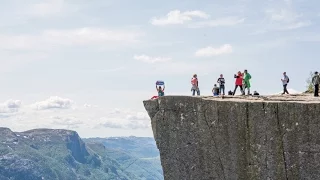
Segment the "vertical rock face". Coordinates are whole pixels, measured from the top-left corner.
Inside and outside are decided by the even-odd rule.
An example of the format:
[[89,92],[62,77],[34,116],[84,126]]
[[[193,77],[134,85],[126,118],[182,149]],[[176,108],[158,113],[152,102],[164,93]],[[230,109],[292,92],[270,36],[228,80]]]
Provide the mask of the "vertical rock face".
[[179,180],[183,179],[196,180],[247,180],[278,179],[282,180],[309,179],[320,179],[320,105],[319,100],[306,96],[301,95],[282,97],[275,96],[265,97],[234,97],[218,98],[171,96],[162,97],[156,100],[150,100],[144,101],[144,105],[151,119],[152,127],[157,146],[160,151],[165,180]]

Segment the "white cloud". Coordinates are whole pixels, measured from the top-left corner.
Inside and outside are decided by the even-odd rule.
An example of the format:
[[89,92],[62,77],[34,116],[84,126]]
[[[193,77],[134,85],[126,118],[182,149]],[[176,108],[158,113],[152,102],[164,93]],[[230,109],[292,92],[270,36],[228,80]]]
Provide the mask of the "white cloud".
[[164,17],[159,18],[155,17],[151,19],[151,24],[158,26],[172,25],[179,24],[183,24],[185,23],[193,20],[193,18],[200,18],[205,19],[209,18],[209,15],[204,12],[196,10],[197,11],[188,11],[182,12],[179,10],[175,10],[171,11]]
[[93,127],[98,128],[104,128],[125,129],[142,129],[151,128],[150,119],[147,113],[145,112],[136,111],[119,109],[114,109],[114,110],[110,112],[107,116],[104,116],[100,118],[96,121],[92,120],[97,124]]
[[123,41],[128,42],[136,42],[138,37],[142,34],[134,32],[129,31],[117,30],[113,30],[101,28],[94,28],[90,27],[88,28],[84,28],[65,30],[48,30],[43,33],[43,35],[46,39],[46,41],[57,44],[66,45],[75,45],[73,44],[80,45],[95,44],[99,44],[107,42],[119,42]]
[[73,101],[69,99],[65,99],[57,96],[53,96],[48,99],[44,101],[37,102],[31,105],[34,108],[38,110],[55,109],[68,109],[72,107]]
[[90,104],[85,103],[87,104],[82,105],[86,108],[97,108],[99,106]]
[[10,34],[0,34],[0,49],[13,50],[38,50],[51,49],[56,47],[67,46],[100,45],[114,44],[117,43],[124,44],[131,43],[135,43],[139,41],[139,37],[141,37],[142,33],[132,31],[120,30],[113,30],[104,28],[88,27],[83,28],[72,29],[62,30],[46,30],[41,33],[37,35],[23,34],[16,35]]
[[284,27],[280,28],[280,30],[291,30],[300,28],[310,26],[312,24],[311,21],[306,21],[302,22],[302,21],[300,22],[296,22],[288,25]]
[[110,114],[120,114],[121,112],[121,110],[117,108],[113,109],[115,110],[112,110]]
[[63,127],[68,129],[73,128],[79,128],[79,126],[85,124],[80,120],[78,120],[74,117],[65,117],[55,116],[50,117],[54,120],[51,121],[52,124],[60,126],[64,126]]
[[150,121],[132,120],[122,119],[100,118],[101,123],[95,127],[99,128],[103,127],[107,128],[124,129],[141,129],[150,128],[151,126]]
[[42,17],[50,15],[56,15],[63,12],[64,8],[65,8],[65,4],[64,0],[43,0],[42,2],[30,5],[27,9],[27,13],[31,15],[36,16]]
[[196,51],[195,55],[199,57],[208,57],[220,55],[224,54],[228,54],[233,52],[233,49],[231,45],[230,44],[226,44],[221,46],[217,48],[216,48],[209,46],[205,48],[200,49]]
[[199,22],[194,23],[189,26],[189,27],[194,28],[211,27],[226,26],[235,26],[235,25],[243,23],[245,19],[244,18],[232,17],[225,17],[227,18],[222,18],[218,19],[205,21]]
[[127,115],[126,119],[129,120],[150,120],[150,118],[147,113],[141,112],[139,112],[133,115]]
[[18,112],[21,107],[21,101],[19,100],[7,100],[7,101],[1,104],[0,105],[0,116],[3,117],[8,117],[14,115]]
[[310,20],[304,18],[303,14],[301,13],[297,13],[293,7],[292,6],[292,1],[290,0],[284,0],[285,4],[285,6],[278,8],[272,9],[268,9],[265,11],[267,19],[271,22],[267,24],[270,26],[266,29],[271,30],[291,30],[309,26],[312,24]]
[[287,9],[278,9],[280,10],[272,9],[268,9],[270,10],[266,10],[267,17],[271,20],[273,21],[288,22],[294,22],[297,18],[302,17],[302,14],[298,14],[291,10]]
[[147,63],[156,63],[167,62],[171,60],[171,58],[167,57],[152,57],[142,54],[144,55],[136,55],[133,57],[136,61],[137,60]]

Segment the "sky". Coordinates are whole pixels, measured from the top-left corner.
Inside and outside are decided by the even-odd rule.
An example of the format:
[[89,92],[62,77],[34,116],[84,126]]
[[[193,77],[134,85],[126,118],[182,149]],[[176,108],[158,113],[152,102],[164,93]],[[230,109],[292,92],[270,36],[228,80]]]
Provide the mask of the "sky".
[[234,90],[234,73],[247,69],[252,77],[251,86],[261,94],[279,93],[282,89],[281,78],[285,70],[290,79],[288,90],[303,91],[310,71],[320,70],[319,57],[320,53],[318,49],[320,41],[319,27],[320,13],[318,0],[226,0],[222,1],[204,0],[165,1],[135,0],[0,0],[0,125],[16,131],[23,131],[36,128],[54,128],[75,130],[83,137],[138,136],[153,136],[149,118],[143,106],[143,101],[156,95],[155,83],[158,79],[166,82],[165,95],[191,95],[191,78],[194,73],[198,74],[201,95],[211,95],[211,90],[220,74],[224,74],[226,81],[226,90]]

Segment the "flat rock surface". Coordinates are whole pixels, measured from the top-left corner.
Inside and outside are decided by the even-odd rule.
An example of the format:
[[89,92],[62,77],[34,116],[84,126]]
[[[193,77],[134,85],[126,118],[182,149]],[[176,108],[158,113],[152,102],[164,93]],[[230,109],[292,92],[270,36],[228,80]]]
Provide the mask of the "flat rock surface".
[[282,179],[287,180],[304,179],[320,179],[320,98],[316,98],[309,94],[293,95],[253,96],[234,96],[214,97],[167,96],[154,100],[144,100],[144,105],[150,117],[154,136],[160,153],[165,179],[172,180],[184,179],[189,180],[215,180],[238,180]]

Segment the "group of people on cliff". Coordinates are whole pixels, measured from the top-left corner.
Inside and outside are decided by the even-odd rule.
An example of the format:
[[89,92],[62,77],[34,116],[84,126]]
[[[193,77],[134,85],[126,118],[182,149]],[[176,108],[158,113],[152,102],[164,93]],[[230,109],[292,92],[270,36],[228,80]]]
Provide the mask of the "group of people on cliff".
[[[247,90],[247,95],[251,95],[250,90],[251,86],[250,82],[251,78],[251,74],[247,72],[249,71],[248,70],[244,70],[244,72],[239,71],[237,74],[234,74],[235,82],[235,87],[233,91],[229,90],[228,95],[235,95],[236,92],[239,86],[242,96],[243,95],[245,95],[245,91]],[[224,95],[225,95],[225,80],[222,73],[220,76],[217,80],[217,84],[214,84],[214,86],[212,90],[213,96]],[[198,82],[197,74],[194,74],[191,80],[192,87],[191,89],[193,97],[197,92],[197,95],[200,95],[199,83]],[[255,91],[254,90],[254,95],[259,95],[259,93]],[[218,84],[219,86],[216,85]]]
[[[235,87],[233,91],[228,91],[228,95],[235,95],[236,92],[239,86],[241,94],[241,95],[245,95],[246,89],[247,91],[247,95],[251,95],[250,90],[251,86],[250,81],[252,77],[248,70],[244,70],[244,72],[239,71],[237,74],[234,74],[235,82]],[[214,86],[212,90],[213,96],[225,95],[225,80],[222,73],[220,76],[217,80],[217,84],[214,84]],[[200,92],[199,83],[198,79],[197,74],[194,74],[191,80],[191,85],[192,85],[191,89],[192,95],[193,96],[197,95],[200,96]],[[314,96],[317,97],[319,96],[319,94],[320,74],[317,72],[315,72],[313,77],[312,78],[312,83],[314,86]],[[283,78],[281,79],[283,86],[283,93],[281,94],[289,94],[288,89],[287,91],[287,86],[289,82],[289,78],[286,73],[287,72],[283,72]],[[158,96],[164,96],[164,93],[165,87],[162,88],[161,86],[156,86],[157,92],[158,92]],[[254,91],[253,95],[259,95],[258,91]]]

